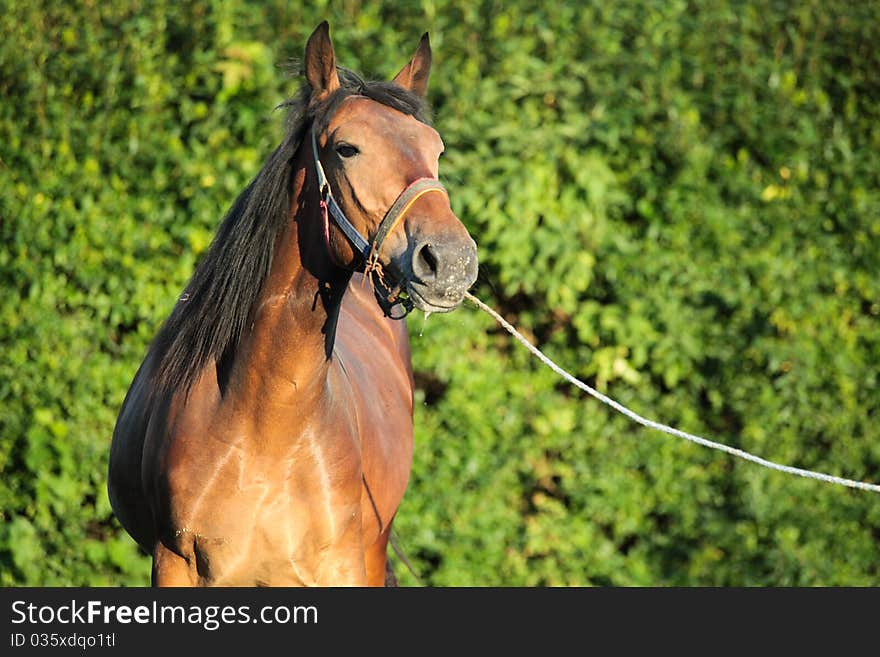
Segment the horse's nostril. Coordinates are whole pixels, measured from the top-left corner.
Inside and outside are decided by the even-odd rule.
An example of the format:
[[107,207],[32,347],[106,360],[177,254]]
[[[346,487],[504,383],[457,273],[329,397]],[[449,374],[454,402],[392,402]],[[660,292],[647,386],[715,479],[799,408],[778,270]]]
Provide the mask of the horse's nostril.
[[430,245],[426,244],[418,250],[415,265],[416,273],[423,279],[436,277],[438,265],[437,259]]

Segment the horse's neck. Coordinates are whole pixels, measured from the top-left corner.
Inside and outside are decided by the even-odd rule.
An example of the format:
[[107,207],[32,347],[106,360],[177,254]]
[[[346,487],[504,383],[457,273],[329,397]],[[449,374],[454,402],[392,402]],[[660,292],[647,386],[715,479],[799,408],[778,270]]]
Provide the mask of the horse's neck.
[[324,243],[322,217],[316,211],[318,203],[304,200],[317,195],[303,189],[306,182],[305,167],[301,167],[295,176],[291,221],[277,240],[271,270],[254,308],[250,330],[245,335],[235,356],[230,383],[234,393],[244,398],[258,400],[262,406],[273,401],[287,406],[295,399],[301,402],[308,399],[309,393],[320,394],[325,384],[331,360],[340,305],[351,274],[332,266]]

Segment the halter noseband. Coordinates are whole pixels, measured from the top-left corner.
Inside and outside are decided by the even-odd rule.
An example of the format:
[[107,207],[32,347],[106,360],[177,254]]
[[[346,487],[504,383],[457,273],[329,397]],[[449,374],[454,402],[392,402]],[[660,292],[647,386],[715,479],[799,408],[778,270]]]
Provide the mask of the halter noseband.
[[[402,319],[413,309],[413,303],[402,288],[404,281],[391,288],[385,281],[382,265],[379,261],[380,250],[387,236],[391,233],[418,198],[431,192],[447,193],[440,181],[434,178],[419,178],[407,186],[389,208],[371,241],[362,235],[347,218],[335,199],[320,161],[314,127],[310,130],[313,153],[319,188],[321,209],[323,214],[325,236],[329,255],[336,262],[329,243],[329,230],[328,213],[362,258],[364,275],[372,275],[377,300],[386,316],[396,319]],[[399,306],[403,308],[402,314],[395,314],[393,309]]]

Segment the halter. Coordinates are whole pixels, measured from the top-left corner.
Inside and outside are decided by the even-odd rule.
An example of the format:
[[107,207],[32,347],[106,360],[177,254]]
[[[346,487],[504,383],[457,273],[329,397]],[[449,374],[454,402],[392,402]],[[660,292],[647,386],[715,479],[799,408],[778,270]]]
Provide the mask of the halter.
[[[324,224],[325,241],[330,256],[338,266],[343,266],[334,257],[329,241],[329,214],[362,259],[364,275],[371,275],[377,300],[385,315],[394,319],[403,319],[413,308],[413,302],[406,294],[401,281],[391,288],[385,280],[383,269],[379,259],[381,248],[387,236],[391,233],[418,198],[430,192],[440,192],[447,196],[446,188],[435,178],[419,178],[407,186],[388,209],[371,242],[358,231],[345,215],[333,196],[331,188],[320,161],[314,127],[310,132]],[[400,305],[403,314],[394,313],[394,309]]]

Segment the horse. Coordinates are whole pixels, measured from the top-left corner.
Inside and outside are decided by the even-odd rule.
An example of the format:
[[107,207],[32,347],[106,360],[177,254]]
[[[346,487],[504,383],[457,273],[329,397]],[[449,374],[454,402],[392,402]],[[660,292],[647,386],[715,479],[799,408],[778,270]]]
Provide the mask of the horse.
[[111,443],[107,488],[113,511],[124,529],[151,556],[153,586],[381,586],[394,581],[386,556],[392,524],[407,487],[412,463],[414,380],[405,315],[415,307],[431,314],[456,309],[477,277],[477,246],[453,210],[437,172],[444,142],[429,122],[426,95],[432,57],[428,34],[423,35],[412,58],[390,82],[366,80],[337,64],[326,20],[308,37],[303,63],[305,83],[294,97],[282,104],[288,111],[284,139],[232,205],[174,307],[152,341],[122,403]]

